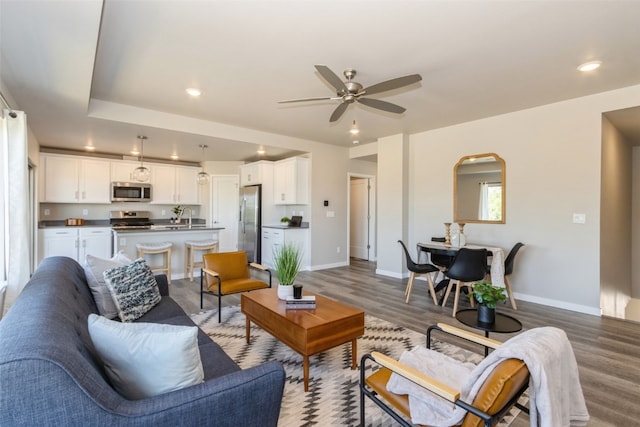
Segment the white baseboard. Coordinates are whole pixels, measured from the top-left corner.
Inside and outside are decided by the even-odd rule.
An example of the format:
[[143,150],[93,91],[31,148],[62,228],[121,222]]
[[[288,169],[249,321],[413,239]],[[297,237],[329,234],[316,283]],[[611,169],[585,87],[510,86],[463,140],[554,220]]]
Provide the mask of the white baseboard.
[[401,273],[390,271],[376,269],[376,274],[382,275],[394,278],[402,279],[403,278],[403,274]]
[[520,300],[539,304],[553,307],[601,317],[601,309],[598,307],[593,307],[562,301],[555,300],[514,292],[514,296],[516,300]]
[[311,266],[309,271],[314,271],[328,269],[347,266],[349,265],[349,261],[343,261],[341,262],[329,264]]

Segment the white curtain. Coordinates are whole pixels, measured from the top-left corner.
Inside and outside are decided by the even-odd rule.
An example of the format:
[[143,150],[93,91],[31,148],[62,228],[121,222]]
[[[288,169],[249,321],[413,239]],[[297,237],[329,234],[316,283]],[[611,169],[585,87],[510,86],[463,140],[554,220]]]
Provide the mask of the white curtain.
[[489,218],[488,191],[489,193],[489,183],[485,182],[480,182],[479,206],[478,217],[481,220],[488,220]]
[[[28,199],[29,195],[28,180],[28,154],[26,116],[24,112],[4,109],[0,118],[0,146],[2,150],[1,171],[2,190],[0,190],[2,211],[2,224],[0,230],[3,239],[2,258],[2,273],[0,279],[6,287],[6,304],[10,306],[29,279],[30,271],[30,258],[28,225]],[[0,308],[0,317],[4,307],[4,303]]]

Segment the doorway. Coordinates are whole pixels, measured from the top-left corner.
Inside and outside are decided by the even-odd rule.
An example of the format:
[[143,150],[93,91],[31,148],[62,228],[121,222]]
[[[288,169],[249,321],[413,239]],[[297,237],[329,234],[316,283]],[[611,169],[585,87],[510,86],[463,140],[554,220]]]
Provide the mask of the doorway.
[[375,261],[376,257],[375,244],[375,176],[349,174],[349,181],[349,257],[369,261]]

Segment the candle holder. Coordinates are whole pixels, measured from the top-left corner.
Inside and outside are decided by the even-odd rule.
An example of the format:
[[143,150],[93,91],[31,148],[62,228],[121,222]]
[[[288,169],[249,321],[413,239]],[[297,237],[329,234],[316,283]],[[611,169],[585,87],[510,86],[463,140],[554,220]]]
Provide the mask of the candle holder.
[[445,227],[445,243],[444,241],[445,246],[450,246],[451,244],[451,237],[450,230],[451,224],[450,222],[446,222],[444,223]]

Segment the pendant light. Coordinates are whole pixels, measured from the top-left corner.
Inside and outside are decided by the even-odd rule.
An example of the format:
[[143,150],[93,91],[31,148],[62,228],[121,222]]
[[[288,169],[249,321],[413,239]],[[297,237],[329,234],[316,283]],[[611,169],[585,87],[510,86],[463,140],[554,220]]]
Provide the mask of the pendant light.
[[[204,171],[204,167],[202,167],[202,169],[198,174],[197,179],[197,183],[200,185],[206,185],[209,181],[209,175]],[[204,162],[204,150],[209,147],[206,145],[202,144],[198,146],[203,149],[202,150],[202,159]]]
[[140,135],[137,137],[140,141],[140,149],[141,153],[140,160],[140,166],[136,168],[133,172],[133,179],[138,182],[147,182],[150,176],[150,172],[148,168],[146,168],[143,164],[144,153],[143,144],[147,137]]

